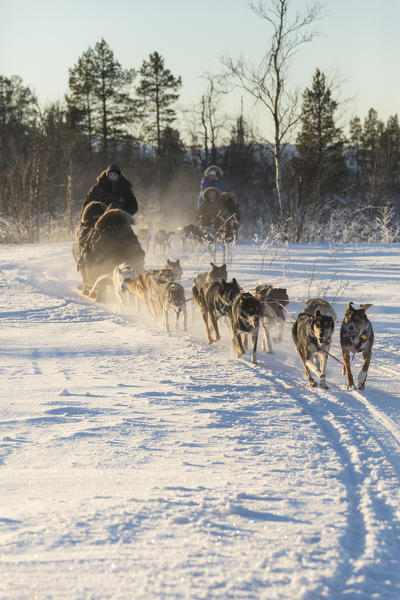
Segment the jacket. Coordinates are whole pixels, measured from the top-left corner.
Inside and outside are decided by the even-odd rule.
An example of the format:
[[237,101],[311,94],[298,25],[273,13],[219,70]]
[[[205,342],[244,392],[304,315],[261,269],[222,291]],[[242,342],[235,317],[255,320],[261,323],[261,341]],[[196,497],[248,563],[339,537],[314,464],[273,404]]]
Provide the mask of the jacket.
[[134,215],[138,210],[138,206],[136,198],[132,190],[131,183],[121,173],[119,180],[113,183],[107,176],[106,171],[104,171],[97,177],[97,183],[90,189],[85,198],[83,205],[83,210],[91,201],[100,201],[106,204],[107,207],[112,204],[114,208],[119,208],[131,215]]

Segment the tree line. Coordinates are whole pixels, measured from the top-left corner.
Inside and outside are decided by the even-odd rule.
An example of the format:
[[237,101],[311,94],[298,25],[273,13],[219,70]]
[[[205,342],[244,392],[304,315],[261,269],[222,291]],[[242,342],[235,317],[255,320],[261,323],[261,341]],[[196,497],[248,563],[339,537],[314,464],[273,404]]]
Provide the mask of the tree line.
[[[228,56],[223,60],[224,72],[219,75],[206,75],[203,93],[194,106],[184,109],[178,105],[183,80],[167,68],[164,58],[155,50],[138,69],[124,69],[104,38],[86,50],[69,70],[68,91],[63,101],[41,107],[31,89],[17,76],[0,76],[0,240],[35,241],[50,239],[69,239],[78,221],[83,196],[107,163],[117,161],[133,184],[141,212],[151,221],[182,225],[193,221],[202,172],[209,164],[218,164],[224,171],[224,179],[237,196],[241,209],[242,233],[250,236],[256,231],[265,233],[272,224],[278,227],[282,238],[293,241],[320,239],[329,236],[339,240],[344,226],[363,241],[370,225],[380,218],[387,230],[399,222],[400,168],[400,127],[397,114],[383,122],[372,107],[363,121],[358,115],[345,124],[341,116],[343,107],[336,94],[335,84],[317,67],[310,85],[300,94],[288,90],[289,61],[302,44],[312,41],[314,34],[307,29],[317,18],[316,5],[292,22],[287,15],[289,0],[272,0],[272,6],[260,5],[252,8],[273,30],[271,45],[258,68],[252,68],[242,59],[236,62]],[[252,96],[269,114],[274,125],[274,137],[270,142],[254,129],[242,105],[235,116],[225,115],[222,98],[234,85]]]

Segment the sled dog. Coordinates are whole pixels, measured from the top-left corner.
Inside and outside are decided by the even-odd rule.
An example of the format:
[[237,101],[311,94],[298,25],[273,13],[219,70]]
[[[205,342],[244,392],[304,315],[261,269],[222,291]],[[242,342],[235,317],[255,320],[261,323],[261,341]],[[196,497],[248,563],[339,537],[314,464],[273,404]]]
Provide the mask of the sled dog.
[[327,390],[326,377],[326,368],[328,353],[330,349],[336,316],[332,306],[327,301],[320,299],[310,299],[306,304],[304,311],[299,314],[292,327],[292,335],[296,348],[304,367],[307,378],[311,387],[316,387],[317,384],[311,375],[311,371],[319,377],[321,387]]
[[171,269],[172,271],[172,280],[175,281],[180,281],[182,278],[183,271],[180,262],[180,261],[179,257],[176,261],[171,261],[169,258],[164,266],[164,269]]
[[227,280],[227,269],[225,264],[218,266],[211,262],[211,270],[207,272],[202,272],[193,278],[192,295],[192,318],[194,318],[195,306],[195,298],[193,290],[193,287],[196,287],[198,292],[207,282],[222,281],[222,279]]
[[272,329],[276,326],[277,330],[277,337],[273,338],[274,343],[281,343],[283,334],[283,328],[285,321],[285,311],[284,307],[290,302],[285,288],[276,288],[269,285],[259,284],[255,289],[255,294],[259,296],[262,307],[262,314],[261,321],[263,328],[263,350],[267,353],[273,354],[274,352],[272,347],[270,334]]
[[160,253],[165,254],[170,247],[170,237],[176,233],[173,231],[168,232],[164,229],[158,229],[154,237],[153,248],[154,253],[158,250]]
[[[367,309],[373,304],[361,304],[359,309],[355,309],[351,301],[347,307],[340,331],[340,338],[342,353],[344,364],[343,370],[346,375],[347,381],[347,390],[355,386],[360,389],[364,389],[370,362],[374,337],[372,325],[366,314]],[[363,365],[355,384],[353,378],[350,366],[350,353],[358,353],[363,352]]]
[[252,362],[257,364],[256,354],[260,319],[263,313],[263,308],[259,297],[248,292],[241,291],[234,299],[230,316],[232,329],[232,337],[233,347],[236,352],[237,359],[246,353],[248,345],[248,336],[252,335]]
[[133,269],[130,265],[126,263],[121,264],[116,266],[113,271],[112,276],[113,289],[119,305],[119,308],[123,311],[127,306],[129,302],[129,292],[127,286],[127,282],[132,281],[136,279],[138,275],[135,269]]
[[187,326],[187,314],[185,294],[183,286],[179,283],[174,281],[165,281],[160,279],[154,278],[154,283],[157,287],[160,309],[163,316],[164,329],[168,332],[170,331],[169,324],[169,311],[170,309],[174,311],[176,316],[175,329],[178,331],[180,314],[183,314],[183,319],[182,330],[186,332]]
[[[199,291],[194,284],[192,290],[194,297],[198,304],[205,324],[207,341],[210,344],[220,339],[220,335],[217,322],[220,317],[226,316],[230,316],[233,301],[240,291],[240,287],[234,277],[231,282],[227,282],[224,278],[220,283],[219,281],[206,283]],[[209,318],[214,331],[215,339],[212,337],[208,321]]]

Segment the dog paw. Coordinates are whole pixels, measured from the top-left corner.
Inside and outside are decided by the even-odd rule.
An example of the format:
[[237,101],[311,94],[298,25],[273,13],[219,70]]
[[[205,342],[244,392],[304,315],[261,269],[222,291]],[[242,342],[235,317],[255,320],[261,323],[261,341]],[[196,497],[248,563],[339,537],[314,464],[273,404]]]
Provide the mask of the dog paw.
[[265,353],[268,354],[274,354],[276,353],[272,350],[266,350]]
[[361,383],[357,385],[357,388],[361,390],[364,390],[365,388],[365,382],[363,383]]
[[312,378],[309,382],[310,387],[315,388],[319,385],[317,384]]
[[320,383],[320,387],[323,389],[329,389],[329,388],[326,383],[327,382],[321,381]]

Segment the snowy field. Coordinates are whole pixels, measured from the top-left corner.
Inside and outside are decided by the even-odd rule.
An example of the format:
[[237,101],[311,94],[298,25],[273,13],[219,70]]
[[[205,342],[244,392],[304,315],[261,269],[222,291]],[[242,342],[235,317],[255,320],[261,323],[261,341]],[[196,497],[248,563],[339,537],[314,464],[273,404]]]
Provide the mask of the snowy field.
[[[374,303],[368,312],[375,331],[375,345],[365,391],[346,391],[340,363],[328,358],[328,390],[310,390],[290,336],[292,317],[288,315],[284,338],[273,356],[259,353],[259,364],[233,359],[229,331],[221,325],[222,341],[210,347],[206,344],[203,325],[197,312],[186,333],[163,333],[161,322],[154,323],[144,314],[119,314],[113,306],[87,304],[75,291],[80,279],[72,260],[71,244],[0,246],[1,387],[0,476],[0,597],[6,599],[123,599],[370,600],[400,599],[400,245],[358,246],[296,245],[268,251],[264,257],[250,242],[234,249],[228,273],[247,289],[261,282],[286,287],[292,300],[287,308],[296,315],[302,308],[301,300],[326,292],[341,321],[348,301]],[[168,258],[181,257],[188,297],[190,276],[208,266],[208,254],[174,249]],[[337,324],[331,353],[340,359],[339,328]],[[149,254],[146,267],[162,266],[165,258]],[[357,374],[362,362],[358,355],[351,366]]]

